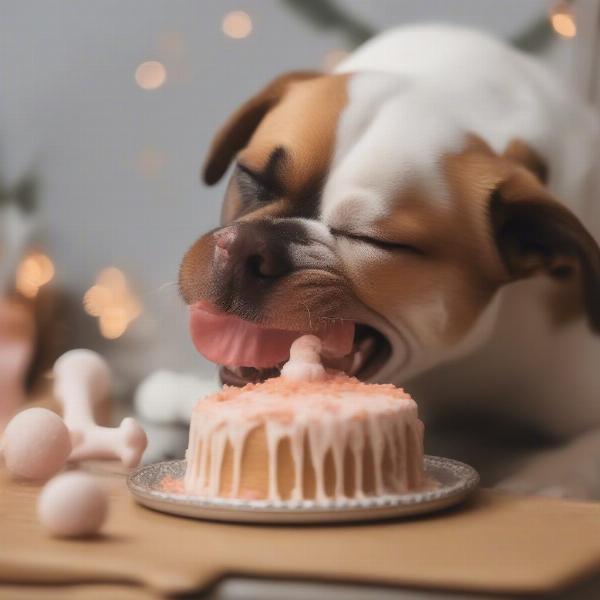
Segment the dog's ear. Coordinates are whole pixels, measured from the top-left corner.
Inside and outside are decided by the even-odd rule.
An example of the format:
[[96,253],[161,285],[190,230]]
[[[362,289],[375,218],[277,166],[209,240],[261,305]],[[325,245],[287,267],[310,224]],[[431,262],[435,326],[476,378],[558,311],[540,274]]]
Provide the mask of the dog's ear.
[[554,278],[561,279],[577,276],[581,282],[583,303],[591,326],[595,331],[600,332],[600,249],[594,239],[575,215],[553,198],[537,178],[521,167],[516,167],[493,191],[490,202],[490,213],[493,235],[501,257],[512,279],[524,278],[539,272],[545,272]]
[[547,164],[541,156],[529,145],[520,139],[514,138],[507,146],[502,156],[507,159],[523,166],[532,173],[543,183],[547,183],[549,175]]
[[234,112],[215,136],[210,147],[203,169],[203,178],[206,184],[211,185],[219,181],[227,169],[235,154],[247,144],[253,133],[265,115],[283,96],[286,90],[291,83],[314,78],[323,74],[316,71],[296,71],[281,75],[272,81]]

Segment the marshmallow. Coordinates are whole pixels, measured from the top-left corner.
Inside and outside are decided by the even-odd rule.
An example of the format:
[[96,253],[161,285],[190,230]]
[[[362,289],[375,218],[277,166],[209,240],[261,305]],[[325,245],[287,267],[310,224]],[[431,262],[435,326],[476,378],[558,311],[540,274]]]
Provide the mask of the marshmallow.
[[67,472],[56,477],[47,483],[38,497],[37,508],[38,519],[47,530],[53,535],[61,537],[78,537],[96,534],[106,519],[108,511],[108,501],[107,494],[92,476],[79,472]]
[[18,413],[8,424],[4,432],[2,440],[2,448],[7,469],[15,477],[34,480],[43,480],[53,476],[64,467],[72,448],[69,432],[62,419],[50,410],[35,407]]
[[159,369],[144,379],[136,389],[134,401],[136,413],[146,421],[158,424],[166,424],[189,423],[194,405],[201,398],[219,390],[221,386],[216,378],[208,379]]

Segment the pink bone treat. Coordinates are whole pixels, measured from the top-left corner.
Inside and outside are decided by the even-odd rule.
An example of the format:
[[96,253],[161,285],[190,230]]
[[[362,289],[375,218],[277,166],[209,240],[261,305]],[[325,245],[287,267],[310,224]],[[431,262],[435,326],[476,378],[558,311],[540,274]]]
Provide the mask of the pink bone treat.
[[71,433],[73,448],[69,460],[80,460],[94,458],[119,459],[125,467],[133,467],[138,464],[147,445],[147,438],[145,432],[135,419],[128,417],[123,419],[119,426],[115,428],[99,426],[95,423],[93,413],[94,406],[105,399],[110,389],[110,373],[106,362],[96,353],[89,350],[78,349],[67,352],[56,361],[54,368],[55,381],[54,388],[55,395],[62,404],[64,421]]
[[52,534],[59,537],[76,537],[87,536],[96,534],[106,519],[108,511],[108,503],[107,494],[92,476],[79,472],[73,471],[59,475],[48,482],[42,490],[38,498],[37,509],[38,519],[47,530]]
[[7,425],[2,438],[2,448],[6,466],[11,475],[18,478],[36,480],[45,480],[54,475],[63,468],[66,463],[72,448],[69,431],[63,421],[58,415],[47,409],[36,407],[19,412]]
[[327,375],[321,361],[321,356],[322,344],[320,339],[313,335],[305,335],[295,340],[292,344],[290,350],[290,359],[283,367],[281,371],[282,376],[295,381],[321,381],[325,379]]

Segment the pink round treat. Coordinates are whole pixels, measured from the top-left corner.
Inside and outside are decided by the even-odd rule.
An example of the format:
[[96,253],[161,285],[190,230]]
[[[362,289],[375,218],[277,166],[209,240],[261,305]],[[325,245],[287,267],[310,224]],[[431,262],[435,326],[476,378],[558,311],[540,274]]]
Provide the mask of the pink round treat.
[[53,476],[63,468],[71,451],[71,442],[69,432],[63,421],[58,415],[47,409],[41,408],[32,408],[23,411],[14,416],[6,427],[2,439],[2,448],[7,469],[15,477],[34,480],[43,480]]
[[50,533],[59,537],[77,537],[88,536],[96,533],[105,521],[108,511],[108,499],[106,493],[93,477],[84,473],[74,471],[59,475],[47,483],[39,496],[37,507],[39,520]]

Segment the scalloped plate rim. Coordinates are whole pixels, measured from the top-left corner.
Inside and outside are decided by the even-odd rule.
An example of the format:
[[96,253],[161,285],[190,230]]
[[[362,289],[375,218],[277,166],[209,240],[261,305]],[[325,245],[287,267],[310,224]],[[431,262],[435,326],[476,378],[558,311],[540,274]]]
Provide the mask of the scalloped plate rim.
[[235,522],[260,523],[319,523],[376,520],[430,513],[455,505],[463,501],[477,489],[480,477],[473,467],[453,459],[427,455],[425,459],[425,468],[428,476],[438,480],[439,485],[436,489],[411,492],[404,494],[366,497],[362,499],[283,501],[229,499],[223,498],[208,498],[167,492],[156,489],[148,479],[175,470],[183,471],[184,460],[164,461],[140,467],[128,476],[127,483],[130,491],[138,503],[157,511],[191,518]]

